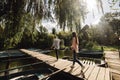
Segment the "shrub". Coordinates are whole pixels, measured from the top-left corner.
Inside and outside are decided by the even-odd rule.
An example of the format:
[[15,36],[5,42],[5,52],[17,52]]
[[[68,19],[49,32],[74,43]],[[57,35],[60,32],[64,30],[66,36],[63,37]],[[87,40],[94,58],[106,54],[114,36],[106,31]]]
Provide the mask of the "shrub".
[[92,50],[93,46],[94,45],[92,41],[90,41],[86,44],[86,48],[89,50]]

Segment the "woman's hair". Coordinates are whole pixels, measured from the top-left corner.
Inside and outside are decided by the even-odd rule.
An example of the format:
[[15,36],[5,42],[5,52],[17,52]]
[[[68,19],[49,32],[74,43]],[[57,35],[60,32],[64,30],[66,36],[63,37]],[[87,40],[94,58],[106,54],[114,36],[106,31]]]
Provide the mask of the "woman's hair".
[[54,35],[54,38],[58,38],[58,36],[56,35]]
[[77,45],[78,43],[79,45],[78,38],[76,32],[72,32],[72,37],[75,37]]

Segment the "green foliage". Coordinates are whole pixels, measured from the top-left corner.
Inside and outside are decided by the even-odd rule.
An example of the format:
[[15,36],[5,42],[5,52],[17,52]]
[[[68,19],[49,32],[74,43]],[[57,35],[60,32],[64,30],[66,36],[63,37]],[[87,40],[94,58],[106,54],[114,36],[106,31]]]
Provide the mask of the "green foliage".
[[39,35],[39,38],[37,42],[36,46],[43,49],[50,49],[51,45],[52,46],[54,35],[52,34],[43,33]]
[[82,45],[82,49],[93,51],[101,51],[105,48],[102,49],[102,45],[101,47],[97,42],[88,41],[90,42],[84,42],[87,43],[83,45],[85,46]]
[[103,46],[101,46],[95,42],[94,43],[94,44],[92,48],[92,50],[97,51],[103,51],[104,50]]
[[64,40],[62,38],[60,44],[60,49],[65,49]]
[[114,13],[113,12],[111,16],[111,13],[108,13],[104,15],[101,19],[101,20],[98,25],[90,25],[90,27],[86,30],[85,31],[83,27],[81,30],[81,33],[79,34],[80,44],[81,44],[80,47],[81,45],[83,49],[86,45],[86,43],[88,47],[90,45],[88,44],[89,42],[90,41],[98,43],[100,45],[105,45],[107,46],[112,45],[110,46],[114,45],[118,46],[119,42],[119,41],[118,39],[120,34],[119,27],[120,20],[117,18],[120,17],[118,14],[120,13],[118,12]]
[[105,51],[118,51],[118,47],[120,50],[120,47],[118,46],[103,46]]
[[80,49],[85,48],[86,45],[88,41],[84,40],[81,40],[79,41],[80,43],[79,47]]
[[71,41],[72,37],[71,32],[66,32],[62,31],[57,34],[59,38],[63,40],[64,42],[65,47],[66,46],[70,46],[71,45]]
[[[55,17],[56,17],[58,22],[60,26],[60,29],[61,27],[64,31],[66,26],[69,30],[73,31],[71,30],[75,29],[77,30],[79,28],[82,20],[81,19],[85,20],[84,19],[84,17],[86,13],[86,7],[85,3],[81,0],[74,0],[76,1],[70,0],[56,0],[55,6],[56,4],[55,9]],[[77,26],[78,24],[79,26]]]
[[86,48],[89,50],[92,50],[94,43],[91,41],[90,41],[86,44]]
[[47,33],[49,31],[42,25],[38,27],[39,29],[37,30],[41,33]]
[[[118,17],[118,13],[115,13],[111,18],[111,14],[106,14],[101,21],[100,25],[96,27],[91,27],[88,31],[83,29],[82,31],[81,28],[81,22],[84,21],[85,17],[85,16],[87,13],[86,5],[84,1],[82,0],[36,0],[3,0],[1,1],[0,2],[0,43],[2,44],[1,47],[5,49],[13,48],[30,47],[46,48],[50,47],[52,43],[53,35],[49,34],[47,34],[47,29],[41,25],[42,20],[46,19],[48,20],[57,21],[58,25],[61,28],[65,31],[66,27],[71,31],[76,30],[78,33],[79,31],[79,38],[80,46],[85,47],[89,49],[93,48],[94,44],[95,41],[100,44],[109,45],[117,44],[118,42],[118,36],[120,36],[120,31],[119,26],[120,20],[113,17]],[[53,30],[53,34],[57,34],[58,35],[60,39],[63,39],[65,46],[70,46],[71,44],[71,36],[72,38],[71,32],[66,33],[64,32],[57,33],[56,30]],[[98,3],[97,7],[102,9],[102,11],[103,13],[102,0],[97,0],[97,4]],[[36,25],[37,26],[40,25],[39,29],[39,33],[36,29]],[[52,16],[53,12],[55,16]],[[64,47],[64,46],[62,42],[62,47]],[[108,25],[105,23],[109,23],[109,25]],[[112,17],[112,21],[111,19]]]

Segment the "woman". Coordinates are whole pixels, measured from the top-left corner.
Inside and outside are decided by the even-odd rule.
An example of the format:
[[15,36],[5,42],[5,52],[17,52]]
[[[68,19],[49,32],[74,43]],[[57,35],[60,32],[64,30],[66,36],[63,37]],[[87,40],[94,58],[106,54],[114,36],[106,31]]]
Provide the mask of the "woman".
[[85,67],[83,66],[81,62],[80,64],[80,62],[77,58],[76,56],[79,50],[78,46],[79,44],[78,38],[76,33],[74,31],[72,34],[72,43],[71,48],[73,52],[73,65],[70,67],[74,67],[75,62],[76,62],[83,68]]

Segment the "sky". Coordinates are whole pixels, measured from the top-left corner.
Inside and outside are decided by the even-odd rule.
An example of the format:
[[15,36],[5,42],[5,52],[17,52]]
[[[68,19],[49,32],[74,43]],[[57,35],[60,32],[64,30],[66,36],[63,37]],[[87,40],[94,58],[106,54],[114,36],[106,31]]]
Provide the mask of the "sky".
[[[111,8],[110,10],[110,4],[108,4],[108,1],[111,2],[112,0],[102,0],[103,4],[104,14],[100,11],[99,13],[97,6],[96,7],[96,3],[95,0],[86,0],[87,2],[87,7],[89,12],[86,16],[85,22],[82,24],[82,27],[87,24],[89,25],[93,24],[97,24],[100,20],[100,19],[103,15],[108,12],[112,12],[116,11],[116,10],[112,10]],[[45,27],[46,25],[46,29],[47,28],[50,33],[54,27],[55,28],[57,29],[55,30],[60,30],[58,26],[57,28],[57,23],[47,22],[49,21],[43,21],[42,25],[43,24]],[[118,11],[120,12],[120,8],[119,6],[120,2],[120,0],[116,1],[118,2],[113,6],[114,9],[118,8],[119,10],[117,10]],[[94,15],[93,17],[93,13],[94,11]]]
[[[100,19],[105,13],[110,12],[115,12],[116,10],[113,10],[110,8],[110,4],[108,4],[108,0],[102,0],[103,4],[104,14],[102,12],[98,12],[98,11],[97,7],[93,6],[92,6],[88,3],[88,6],[90,11],[87,15],[87,17],[84,24],[82,25],[89,24],[87,25],[96,24],[100,21]],[[116,11],[118,11],[120,12],[120,8],[119,5],[120,1],[118,0],[117,2],[113,7],[114,9],[118,8],[116,9],[119,9],[119,10]],[[95,5],[94,0],[88,0],[89,3],[89,1],[93,1],[93,4],[91,5]],[[93,15],[92,8],[94,11],[94,17]]]

